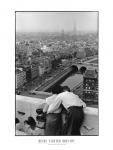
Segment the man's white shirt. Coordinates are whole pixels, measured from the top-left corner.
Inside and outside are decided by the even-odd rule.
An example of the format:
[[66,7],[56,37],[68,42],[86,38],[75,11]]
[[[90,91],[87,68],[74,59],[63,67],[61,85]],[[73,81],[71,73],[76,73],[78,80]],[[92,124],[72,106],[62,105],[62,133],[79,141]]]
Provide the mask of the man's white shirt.
[[60,104],[64,104],[62,105],[67,109],[72,106],[81,106],[86,107],[86,105],[78,96],[71,92],[66,91],[64,92],[63,92],[57,95],[55,99],[54,98],[54,103],[51,104],[48,110],[48,113],[50,113],[54,110],[58,109],[60,105]]

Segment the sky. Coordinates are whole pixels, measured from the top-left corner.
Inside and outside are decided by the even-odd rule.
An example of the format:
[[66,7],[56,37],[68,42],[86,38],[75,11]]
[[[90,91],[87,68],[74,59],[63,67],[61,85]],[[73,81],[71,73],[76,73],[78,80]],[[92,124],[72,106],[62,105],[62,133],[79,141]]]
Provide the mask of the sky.
[[67,31],[73,31],[74,29],[74,28],[78,31],[97,31],[98,23],[98,12],[16,12],[16,31],[19,32],[43,32],[48,31],[52,32],[57,31],[59,32],[63,30],[66,32]]

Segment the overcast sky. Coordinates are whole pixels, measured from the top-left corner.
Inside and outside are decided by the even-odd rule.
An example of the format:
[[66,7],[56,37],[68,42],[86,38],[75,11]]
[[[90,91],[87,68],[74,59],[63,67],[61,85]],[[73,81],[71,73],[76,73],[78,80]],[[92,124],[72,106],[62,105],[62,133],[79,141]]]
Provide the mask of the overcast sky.
[[98,13],[96,12],[16,12],[16,31],[21,32],[27,32],[50,31],[62,31],[60,30],[68,31],[72,31],[75,25],[78,31],[97,31],[98,15]]

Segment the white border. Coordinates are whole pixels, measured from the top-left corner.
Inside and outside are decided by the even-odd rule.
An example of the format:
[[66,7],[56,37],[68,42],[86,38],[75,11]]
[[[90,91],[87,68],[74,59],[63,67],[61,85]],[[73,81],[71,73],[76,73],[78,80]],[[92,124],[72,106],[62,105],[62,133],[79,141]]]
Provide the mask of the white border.
[[[67,1],[63,0],[50,0],[46,1],[42,0],[41,1],[35,0],[30,1],[26,0],[5,0],[1,2],[0,9],[0,28],[1,54],[0,65],[1,71],[0,76],[1,82],[1,101],[0,99],[1,105],[0,111],[1,117],[1,121],[0,126],[1,131],[0,133],[1,137],[0,142],[1,140],[1,148],[6,149],[12,149],[16,150],[25,149],[29,150],[34,149],[47,149],[49,145],[49,150],[53,149],[60,149],[64,148],[67,149],[71,148],[75,149],[91,149],[93,150],[101,148],[105,148],[109,149],[112,145],[113,125],[112,113],[113,107],[112,109],[113,103],[112,89],[113,77],[113,72],[112,68],[113,60],[113,30],[113,6],[110,0],[104,1],[97,1],[99,0],[92,1],[88,0],[82,1],[81,0],[77,1],[71,0]],[[100,136],[96,136],[68,137],[68,138],[72,139],[72,137],[75,141],[73,144],[59,145],[58,146],[45,144],[39,144],[38,141],[39,138],[45,139],[45,137],[15,137],[15,130],[14,123],[15,109],[14,111],[15,105],[15,97],[14,92],[15,88],[15,84],[14,77],[15,79],[14,65],[15,61],[14,59],[15,53],[14,49],[15,47],[14,43],[15,37],[15,20],[14,11],[23,11],[28,11],[39,11],[37,10],[44,11],[56,10],[62,11],[60,10],[71,11],[90,11],[96,10],[94,11],[99,11],[99,33],[100,31],[99,38],[99,68],[99,88],[100,92],[99,101],[100,99],[99,106],[99,123],[100,127],[99,132]],[[61,138],[63,137],[58,137]]]

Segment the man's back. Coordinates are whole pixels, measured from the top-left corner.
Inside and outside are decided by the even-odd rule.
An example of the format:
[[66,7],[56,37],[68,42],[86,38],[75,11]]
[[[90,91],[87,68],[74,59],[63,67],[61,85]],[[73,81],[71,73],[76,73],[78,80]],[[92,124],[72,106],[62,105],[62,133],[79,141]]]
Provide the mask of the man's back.
[[84,106],[85,108],[85,104],[78,96],[71,92],[66,91],[61,93],[56,97],[59,99],[61,99],[63,105],[66,109],[70,107],[71,106]]
[[66,91],[64,92],[63,92],[57,95],[54,101],[55,102],[51,104],[48,110],[49,113],[53,112],[53,110],[57,110],[60,106],[62,104],[65,108],[66,109],[67,109],[72,106],[81,106],[86,107],[86,105],[78,96],[71,92]]

